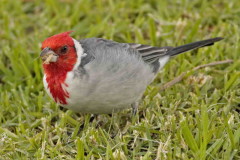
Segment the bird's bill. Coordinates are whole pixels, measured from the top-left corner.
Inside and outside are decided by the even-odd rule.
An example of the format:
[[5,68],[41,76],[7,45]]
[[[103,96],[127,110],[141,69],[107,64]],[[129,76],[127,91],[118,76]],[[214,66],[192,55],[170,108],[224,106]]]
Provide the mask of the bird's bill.
[[55,52],[50,49],[51,48],[45,47],[47,48],[44,48],[41,52],[40,56],[43,62],[43,64],[49,64],[51,62],[56,62],[58,58],[58,56]]

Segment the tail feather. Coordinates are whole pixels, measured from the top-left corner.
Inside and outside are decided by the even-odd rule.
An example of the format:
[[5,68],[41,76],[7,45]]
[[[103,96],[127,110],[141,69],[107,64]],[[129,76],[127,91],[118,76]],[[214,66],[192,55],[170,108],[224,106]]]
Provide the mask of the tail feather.
[[187,51],[203,47],[213,45],[214,43],[223,39],[222,37],[217,37],[215,38],[209,39],[195,42],[184,45],[177,47],[173,48],[173,49],[168,51],[167,54],[171,56],[174,56],[184,52],[188,52]]

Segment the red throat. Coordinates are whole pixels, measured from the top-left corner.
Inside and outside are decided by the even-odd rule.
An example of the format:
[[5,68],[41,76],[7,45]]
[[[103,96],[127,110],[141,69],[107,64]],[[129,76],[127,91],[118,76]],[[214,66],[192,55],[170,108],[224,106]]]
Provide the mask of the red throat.
[[76,62],[77,62],[77,58],[76,49],[75,49],[73,40],[69,35],[70,32],[66,32],[47,38],[42,44],[42,49],[46,47],[50,47],[57,54],[60,47],[68,45],[69,49],[67,53],[63,55],[60,55],[57,61],[57,62],[47,64],[43,64],[43,67],[46,78],[46,81],[48,85],[48,88],[51,94],[55,101],[56,102],[62,104],[67,104],[67,100],[65,99],[69,98],[69,93],[65,90],[64,90],[63,86],[68,87],[66,83],[65,82],[67,75],[68,72],[73,70],[73,68]]
[[53,98],[54,98],[55,102],[62,104],[67,104],[67,100],[65,99],[69,98],[69,94],[65,89],[64,91],[63,86],[68,87],[68,86],[65,82],[68,71],[66,68],[61,68],[58,66],[49,64],[48,66],[45,66],[45,63],[43,66],[45,71],[46,79],[47,85],[48,83],[48,88]]

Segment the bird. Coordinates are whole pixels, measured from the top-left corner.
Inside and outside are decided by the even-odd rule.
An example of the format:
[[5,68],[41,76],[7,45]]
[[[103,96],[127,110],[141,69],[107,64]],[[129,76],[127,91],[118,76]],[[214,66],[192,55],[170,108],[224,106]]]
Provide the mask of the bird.
[[157,47],[149,45],[134,43],[121,43],[101,38],[87,38],[79,40],[74,39],[70,35],[73,31],[68,31],[66,32],[60,33],[47,38],[42,42],[40,56],[42,60],[42,65],[44,74],[43,79],[44,88],[49,96],[59,105],[67,109],[73,110],[75,112],[97,114],[109,114],[123,110],[123,109],[132,108],[133,113],[136,113],[139,105],[139,103],[146,88],[154,79],[158,73],[172,57],[191,50],[211,45],[223,39],[222,37],[218,37],[191,43],[176,47]]

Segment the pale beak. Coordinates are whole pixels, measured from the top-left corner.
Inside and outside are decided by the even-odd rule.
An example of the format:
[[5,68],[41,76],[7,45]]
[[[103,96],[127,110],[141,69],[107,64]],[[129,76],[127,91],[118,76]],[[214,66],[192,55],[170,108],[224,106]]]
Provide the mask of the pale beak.
[[41,52],[40,56],[43,62],[43,64],[49,64],[51,62],[56,62],[58,58],[58,56],[55,52],[50,49],[52,48],[47,47],[45,48],[41,51]]

